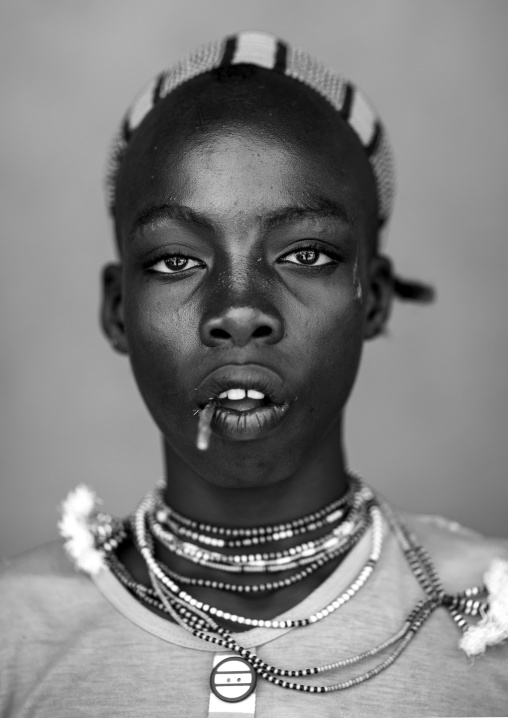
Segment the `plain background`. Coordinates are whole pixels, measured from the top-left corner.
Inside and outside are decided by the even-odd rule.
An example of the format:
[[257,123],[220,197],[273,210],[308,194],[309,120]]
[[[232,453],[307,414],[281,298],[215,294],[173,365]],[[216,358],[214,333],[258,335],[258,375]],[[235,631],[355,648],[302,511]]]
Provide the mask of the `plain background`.
[[507,363],[508,92],[508,3],[501,0],[315,0],[311,1],[242,0],[90,0],[86,2],[3,0],[0,11],[1,131],[0,393],[0,553],[13,554],[56,536],[57,504],[80,481],[93,485],[111,513],[128,513],[161,474],[160,442],[131,379],[127,360],[113,353],[101,335],[97,322],[100,267],[115,255],[100,186],[108,141],[131,99],[151,76],[203,42],[243,29],[267,29],[314,54],[358,84],[370,96],[389,129],[398,162],[398,196],[387,248],[401,274],[429,280],[438,288],[438,302],[429,308],[396,305],[388,335],[367,345],[360,377],[347,416],[349,463],[396,504],[416,511],[439,513],[490,534],[507,535]]

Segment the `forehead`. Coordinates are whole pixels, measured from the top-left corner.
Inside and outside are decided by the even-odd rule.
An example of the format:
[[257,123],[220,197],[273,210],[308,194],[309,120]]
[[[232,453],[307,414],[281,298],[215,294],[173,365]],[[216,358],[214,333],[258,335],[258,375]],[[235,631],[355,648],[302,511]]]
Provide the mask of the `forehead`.
[[122,164],[117,183],[117,230],[120,236],[138,212],[154,204],[170,201],[196,201],[210,205],[210,211],[219,202],[246,207],[258,201],[258,210],[271,205],[270,199],[302,204],[323,197],[332,202],[342,203],[350,214],[361,215],[366,221],[375,223],[377,204],[374,178],[362,147],[353,132],[326,100],[301,83],[259,68],[251,76],[245,67],[245,76],[222,79],[212,72],[186,83],[161,101],[138,129],[131,142]]

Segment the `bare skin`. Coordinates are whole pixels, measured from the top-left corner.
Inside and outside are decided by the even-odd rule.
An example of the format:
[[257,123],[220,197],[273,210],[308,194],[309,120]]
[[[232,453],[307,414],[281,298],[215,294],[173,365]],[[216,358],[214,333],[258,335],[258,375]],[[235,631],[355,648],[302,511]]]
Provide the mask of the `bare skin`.
[[[137,132],[123,164],[118,184],[116,224],[122,262],[104,268],[103,328],[120,352],[128,353],[141,394],[164,439],[167,484],[166,499],[176,510],[201,521],[223,525],[250,526],[282,522],[313,511],[343,494],[348,484],[342,436],[343,413],[359,367],[363,341],[381,333],[390,311],[392,287],[390,262],[374,251],[376,200],[371,169],[356,138],[324,100],[297,83],[261,70],[258,78],[233,86],[219,86],[207,76],[190,82],[162,101]],[[214,426],[208,451],[196,448],[197,415],[211,390],[215,372],[223,383],[231,373],[248,381],[266,381],[284,411],[274,423],[246,433]],[[338,565],[334,561],[296,586],[254,598],[196,588],[193,595],[231,612],[263,618],[273,617],[302,600]],[[138,580],[148,580],[133,546],[125,549],[123,559]],[[159,558],[176,570],[190,570],[159,545]]]

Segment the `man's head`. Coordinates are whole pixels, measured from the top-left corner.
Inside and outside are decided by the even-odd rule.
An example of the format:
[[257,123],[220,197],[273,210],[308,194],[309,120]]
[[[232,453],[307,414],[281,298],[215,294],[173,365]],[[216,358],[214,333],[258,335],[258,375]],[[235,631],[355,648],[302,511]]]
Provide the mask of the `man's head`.
[[[265,33],[244,32],[220,42],[211,43],[153,79],[138,97],[126,114],[112,147],[106,183],[110,210],[114,215],[117,177],[127,150],[139,127],[153,111],[159,102],[192,79],[212,72],[218,80],[233,76],[243,80],[244,93],[234,93],[231,88],[222,97],[232,115],[237,115],[243,107],[245,116],[258,107],[258,77],[263,83],[262,67],[267,83],[274,82],[276,77],[295,80],[302,90],[310,88],[306,95],[314,103],[322,97],[321,107],[326,106],[333,125],[347,124],[359,142],[370,165],[376,189],[378,229],[382,229],[388,220],[392,209],[394,190],[394,178],[393,161],[386,133],[379,118],[361,91],[339,74],[326,69],[322,64],[310,56]],[[168,118],[169,122],[180,119],[188,107],[199,103],[199,93],[194,93],[185,104],[183,100]],[[205,117],[215,110],[201,102]],[[297,111],[294,107],[287,117],[294,116]],[[278,83],[283,89],[289,83]],[[240,107],[238,94],[243,94]]]
[[[390,310],[393,282],[390,262],[378,252],[378,229],[387,216],[388,176],[379,172],[371,159],[383,144],[381,126],[373,119],[371,134],[363,125],[364,142],[331,102],[305,84],[257,62],[216,68],[192,77],[158,100],[144,116],[139,107],[116,160],[112,202],[122,265],[110,265],[105,272],[104,328],[116,346],[129,354],[138,385],[152,415],[171,447],[200,475],[233,487],[240,474],[247,485],[275,483],[294,473],[326,441],[333,450],[339,439],[341,416],[357,372],[363,341],[382,332]],[[214,440],[205,456],[195,449],[196,415],[211,400],[215,403]],[[338,91],[354,110],[354,91]],[[253,394],[232,399],[236,389]],[[273,61],[282,63],[282,53],[273,52]]]

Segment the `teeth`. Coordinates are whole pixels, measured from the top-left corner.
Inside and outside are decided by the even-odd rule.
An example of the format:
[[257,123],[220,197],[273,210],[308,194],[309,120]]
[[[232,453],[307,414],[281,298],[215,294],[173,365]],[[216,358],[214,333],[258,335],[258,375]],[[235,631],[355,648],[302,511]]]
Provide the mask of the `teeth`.
[[219,399],[228,399],[233,401],[242,400],[247,397],[253,399],[260,400],[264,399],[264,394],[259,391],[250,389],[246,391],[240,388],[233,388],[235,389],[230,389],[219,394]]
[[263,393],[256,390],[248,389],[247,394],[248,398],[260,400],[264,399],[264,395]]
[[227,393],[227,398],[232,401],[245,399],[246,397],[246,391],[243,389],[230,389]]

